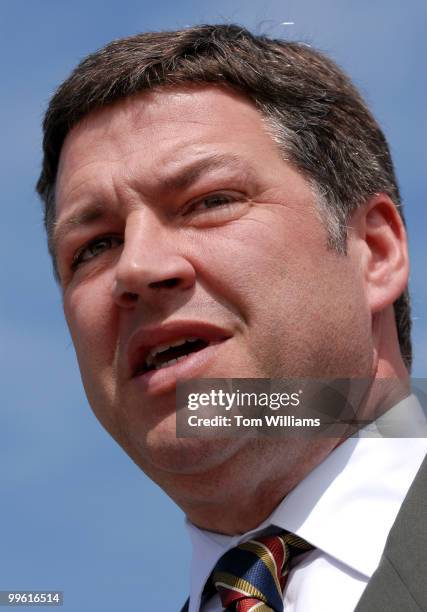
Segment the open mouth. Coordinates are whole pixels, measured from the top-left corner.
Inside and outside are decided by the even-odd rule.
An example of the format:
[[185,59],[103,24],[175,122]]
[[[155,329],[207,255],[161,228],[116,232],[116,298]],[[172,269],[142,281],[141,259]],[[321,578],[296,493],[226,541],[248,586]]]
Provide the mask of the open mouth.
[[140,375],[151,371],[169,367],[180,361],[184,360],[192,354],[202,350],[211,344],[214,344],[200,338],[194,337],[180,339],[170,343],[156,346],[151,349],[136,369],[135,376]]
[[188,378],[207,371],[208,365],[215,361],[219,345],[231,338],[232,334],[220,327],[206,322],[189,320],[169,322],[158,326],[139,327],[130,339],[127,348],[128,370],[130,378],[138,378],[143,386],[148,385],[151,393],[155,389],[157,393],[166,388],[168,384],[173,385],[179,377]]

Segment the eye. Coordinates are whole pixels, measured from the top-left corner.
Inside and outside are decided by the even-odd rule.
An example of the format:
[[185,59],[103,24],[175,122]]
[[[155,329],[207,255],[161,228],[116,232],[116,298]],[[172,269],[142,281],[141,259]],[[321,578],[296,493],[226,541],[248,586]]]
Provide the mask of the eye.
[[236,192],[214,192],[194,199],[187,205],[183,215],[183,221],[194,227],[204,228],[213,227],[227,223],[237,219],[246,213],[250,206],[249,200],[242,193]]
[[202,211],[207,209],[211,209],[225,206],[229,205],[235,199],[231,195],[223,194],[216,194],[209,195],[202,198],[190,205],[189,212],[197,212]]
[[97,237],[78,250],[73,257],[71,265],[72,270],[75,270],[81,264],[91,260],[108,250],[112,249],[123,244],[123,238],[119,236],[109,235]]

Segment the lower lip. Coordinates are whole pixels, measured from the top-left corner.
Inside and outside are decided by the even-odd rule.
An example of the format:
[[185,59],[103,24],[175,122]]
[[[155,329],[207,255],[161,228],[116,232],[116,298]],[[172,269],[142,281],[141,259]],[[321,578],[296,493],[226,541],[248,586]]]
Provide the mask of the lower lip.
[[194,378],[201,375],[202,371],[207,368],[217,355],[218,352],[226,339],[215,344],[211,344],[201,350],[191,354],[187,357],[167,367],[156,370],[152,370],[134,377],[133,381],[139,385],[142,391],[151,395],[163,394],[175,390],[177,381]]

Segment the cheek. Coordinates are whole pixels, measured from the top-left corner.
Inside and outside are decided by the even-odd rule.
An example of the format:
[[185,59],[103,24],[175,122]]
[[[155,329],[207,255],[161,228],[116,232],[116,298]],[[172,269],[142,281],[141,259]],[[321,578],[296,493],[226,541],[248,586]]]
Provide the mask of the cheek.
[[89,283],[80,285],[74,289],[70,288],[64,296],[64,311],[66,319],[73,341],[80,366],[84,375],[85,365],[88,364],[101,366],[110,363],[115,350],[116,342],[116,325],[113,314],[114,310],[110,291],[106,287],[106,283],[92,281]]
[[224,227],[211,230],[208,235],[197,237],[193,242],[190,256],[201,282],[218,302],[226,305],[230,311],[243,317],[246,322],[257,312],[260,306],[265,303],[265,298],[277,287],[277,283],[285,277],[286,264],[285,239],[272,241],[271,221],[266,222],[263,218],[249,217],[233,222]]
[[84,388],[90,405],[101,424],[114,436],[119,429],[112,406],[115,390],[113,371],[117,340],[117,323],[110,291],[105,291],[103,284],[92,282],[86,286],[80,285],[73,290],[69,290],[64,297],[64,311],[75,349]]

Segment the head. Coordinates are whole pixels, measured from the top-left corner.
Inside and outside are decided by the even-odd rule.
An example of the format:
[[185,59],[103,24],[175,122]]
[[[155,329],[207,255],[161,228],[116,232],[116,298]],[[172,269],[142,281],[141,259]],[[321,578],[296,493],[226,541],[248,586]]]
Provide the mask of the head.
[[[157,481],[191,477],[214,470],[228,461],[246,466],[253,451],[243,439],[212,444],[172,439],[175,377],[208,377],[369,376],[376,372],[380,344],[395,343],[389,350],[409,367],[411,360],[406,248],[399,195],[389,151],[383,134],[348,78],[327,58],[304,45],[256,37],[238,26],[199,26],[174,33],[143,34],[115,42],[84,60],[54,95],[45,118],[44,161],[38,189],[43,201],[50,250],[63,291],[65,312],[76,348],[87,394],[99,419],[134,459]],[[157,346],[175,342],[178,337],[201,337],[203,349],[175,365],[141,375],[141,363],[154,336]],[[288,446],[288,454],[297,460],[308,452]],[[261,480],[269,480],[258,465]],[[391,339],[384,341],[385,324]],[[329,451],[318,448],[317,457]]]
[[[94,110],[140,92],[163,86],[177,86],[189,83],[209,83],[224,84],[248,97],[267,120],[273,138],[279,145],[284,157],[294,164],[316,190],[317,204],[323,215],[330,247],[342,253],[346,252],[347,224],[351,214],[377,192],[389,194],[403,220],[402,205],[389,149],[383,133],[350,80],[329,58],[301,43],[291,43],[253,35],[243,28],[234,25],[196,27],[176,32],[147,33],[116,41],[85,59],[59,89],[52,99],[44,121],[44,154],[43,167],[37,187],[45,208],[45,223],[51,255],[56,272],[56,260],[52,242],[53,226],[56,218],[54,193],[60,153],[64,139],[73,126]],[[412,361],[410,302],[406,288],[394,305],[400,349],[406,366],[410,369]]]

